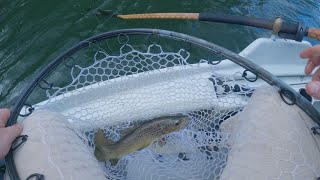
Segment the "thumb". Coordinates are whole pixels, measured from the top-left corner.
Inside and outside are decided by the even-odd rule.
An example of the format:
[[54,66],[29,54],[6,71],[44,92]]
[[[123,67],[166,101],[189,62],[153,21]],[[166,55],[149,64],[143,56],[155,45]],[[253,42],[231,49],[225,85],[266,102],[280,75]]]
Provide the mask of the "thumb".
[[17,124],[10,126],[6,128],[8,139],[8,140],[11,145],[13,141],[22,133],[23,127],[21,124]]
[[313,97],[318,98],[316,99],[320,99],[320,82],[318,81],[313,81],[309,82],[306,86],[306,89],[307,93]]

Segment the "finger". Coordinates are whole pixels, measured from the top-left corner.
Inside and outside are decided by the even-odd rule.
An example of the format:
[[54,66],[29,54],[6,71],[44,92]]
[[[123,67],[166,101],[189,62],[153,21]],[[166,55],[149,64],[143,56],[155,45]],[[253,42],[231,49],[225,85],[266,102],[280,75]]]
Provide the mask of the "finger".
[[305,67],[305,74],[307,75],[311,74],[311,73],[316,66],[314,65],[313,61],[309,60],[307,63],[307,65]]
[[21,124],[17,124],[10,126],[6,128],[6,131],[8,139],[7,140],[10,145],[11,145],[16,138],[22,133],[23,127]]
[[311,73],[312,73],[312,72],[316,66],[320,65],[320,57],[314,57],[309,59],[305,68],[305,74],[308,75]]
[[0,109],[0,128],[4,128],[10,116],[10,110],[5,108],[6,109]]
[[312,81],[320,81],[320,68],[318,68],[315,73],[314,73],[312,77]]
[[303,58],[319,57],[320,55],[320,45],[316,45],[312,47],[310,47],[306,49],[300,53],[300,57]]
[[320,99],[320,82],[318,81],[312,81],[306,85],[306,90],[309,95],[318,99]]

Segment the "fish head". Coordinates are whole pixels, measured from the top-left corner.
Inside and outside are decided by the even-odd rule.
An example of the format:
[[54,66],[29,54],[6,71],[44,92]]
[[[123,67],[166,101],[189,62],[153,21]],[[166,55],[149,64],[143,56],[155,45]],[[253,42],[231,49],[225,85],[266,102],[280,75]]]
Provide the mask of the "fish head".
[[169,133],[181,130],[182,129],[187,125],[190,119],[188,116],[182,115],[178,115],[180,116],[173,116],[168,118],[162,125],[162,131],[166,133]]

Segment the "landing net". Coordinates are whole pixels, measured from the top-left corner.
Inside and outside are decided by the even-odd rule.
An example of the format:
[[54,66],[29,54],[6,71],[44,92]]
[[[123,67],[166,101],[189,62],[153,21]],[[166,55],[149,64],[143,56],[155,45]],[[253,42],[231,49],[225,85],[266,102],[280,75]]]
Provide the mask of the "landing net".
[[[115,164],[110,161],[99,162],[107,179],[219,179],[228,161],[228,154],[231,148],[229,138],[231,134],[220,130],[221,124],[242,111],[257,86],[272,84],[288,101],[304,107],[310,117],[318,116],[310,105],[288,86],[251,62],[229,51],[211,43],[189,36],[169,31],[142,29],[133,29],[116,31],[99,35],[81,42],[57,58],[39,74],[26,90],[14,110],[16,114],[11,117],[10,122],[22,121],[27,116],[38,110],[48,110],[62,114],[93,155],[95,147],[94,135],[99,129],[103,130],[106,138],[116,142],[120,140],[128,130],[135,128],[156,117],[180,114],[188,115],[190,121],[184,129],[163,136],[147,147],[124,156]],[[16,172],[14,162],[9,170],[13,177]],[[13,162],[12,154],[8,161]]]

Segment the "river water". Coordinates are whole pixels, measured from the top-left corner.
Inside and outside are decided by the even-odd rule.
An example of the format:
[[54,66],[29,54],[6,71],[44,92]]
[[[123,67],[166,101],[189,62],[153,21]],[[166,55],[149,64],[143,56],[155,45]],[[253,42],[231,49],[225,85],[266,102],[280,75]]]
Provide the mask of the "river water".
[[[238,53],[255,39],[261,37],[269,37],[271,32],[255,28],[233,25],[203,22],[189,21],[163,20],[126,21],[109,16],[102,16],[96,14],[97,9],[111,10],[121,14],[156,12],[210,12],[218,14],[226,14],[268,18],[273,20],[277,15],[288,21],[303,21],[310,27],[320,27],[320,2],[317,0],[214,0],[198,1],[192,0],[188,1],[168,0],[155,1],[141,0],[85,0],[81,1],[75,0],[62,1],[54,0],[47,1],[39,0],[1,0],[0,6],[0,107],[12,107],[20,93],[37,73],[42,68],[58,55],[76,43],[89,37],[107,31],[124,28],[157,28],[177,31],[205,39]],[[306,38],[312,45],[319,43]]]

